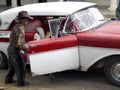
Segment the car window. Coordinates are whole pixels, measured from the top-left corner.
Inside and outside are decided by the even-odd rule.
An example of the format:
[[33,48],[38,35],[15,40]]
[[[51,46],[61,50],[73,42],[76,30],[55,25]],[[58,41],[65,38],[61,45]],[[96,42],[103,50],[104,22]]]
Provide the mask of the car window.
[[58,33],[61,28],[61,26],[60,19],[51,19],[49,20],[48,20],[50,32],[51,34],[51,38],[53,38],[56,37],[54,38],[58,37]]
[[100,22],[104,20],[104,18],[100,12],[96,7],[92,7],[90,8],[85,9],[81,11],[79,11],[77,12],[72,15],[71,16],[74,22],[76,22],[77,25],[80,31],[82,31],[87,30],[96,26],[104,22]]
[[66,25],[65,30],[65,32],[71,34],[69,33],[74,33],[75,32],[74,25],[74,21],[71,20],[71,18],[69,18]]

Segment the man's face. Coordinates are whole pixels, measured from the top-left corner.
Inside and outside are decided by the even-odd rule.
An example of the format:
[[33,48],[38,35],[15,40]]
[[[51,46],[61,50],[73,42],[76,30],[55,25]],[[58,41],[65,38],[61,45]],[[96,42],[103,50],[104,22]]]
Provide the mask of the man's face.
[[28,19],[23,19],[23,24],[26,25],[28,24]]

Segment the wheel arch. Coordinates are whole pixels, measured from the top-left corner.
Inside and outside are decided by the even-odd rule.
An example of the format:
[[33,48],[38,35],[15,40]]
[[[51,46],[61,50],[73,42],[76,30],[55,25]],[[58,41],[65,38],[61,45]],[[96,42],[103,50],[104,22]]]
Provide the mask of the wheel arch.
[[6,54],[2,51],[0,49],[0,69],[6,69],[7,67],[8,62],[8,58]]
[[12,30],[12,29],[16,23],[15,20],[12,20],[9,25],[8,28],[8,30]]
[[8,58],[7,49],[7,48],[9,44],[9,42],[0,42],[0,52],[3,52]]
[[108,62],[107,60],[104,66],[104,73],[106,78],[109,83],[120,87],[120,56],[118,55],[114,55],[116,56],[112,56],[109,60]]
[[88,70],[101,68],[104,68],[105,64],[110,60],[112,60],[112,57],[119,57],[120,59],[120,54],[116,54],[112,55],[106,56],[98,60],[88,68]]

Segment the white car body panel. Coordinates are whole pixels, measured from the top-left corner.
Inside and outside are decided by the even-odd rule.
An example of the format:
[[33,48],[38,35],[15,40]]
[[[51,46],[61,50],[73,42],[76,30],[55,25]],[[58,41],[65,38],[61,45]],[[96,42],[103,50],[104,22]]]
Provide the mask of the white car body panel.
[[31,67],[31,71],[34,77],[34,75],[41,75],[51,73],[63,71],[72,69],[76,69],[80,68],[81,71],[87,71],[93,64],[97,62],[101,59],[108,56],[115,55],[120,53],[120,50],[119,49],[105,48],[95,47],[79,46],[79,52],[77,47],[71,48],[61,49],[56,51],[56,50],[41,53],[31,54],[29,56],[30,63]]
[[[9,42],[0,42],[0,51],[4,51],[4,52],[7,56],[7,48],[9,44]],[[3,32],[5,31],[0,31],[0,36],[1,40],[3,38],[9,38],[10,36],[10,32],[9,31]]]
[[9,31],[4,32],[6,31],[0,31],[0,38],[9,38],[10,37],[10,33],[12,32]]
[[107,48],[93,47],[84,46],[80,46],[79,49],[80,54],[79,52],[80,56],[79,54],[80,58],[80,61],[81,71],[87,71],[90,67],[101,59],[108,56],[120,54],[120,50],[119,49]]
[[9,42],[0,42],[0,51],[4,51],[4,52],[7,56],[7,48],[9,44]]
[[63,71],[73,69],[79,68],[79,60],[78,51],[78,47],[70,47],[72,48],[67,48],[63,49],[50,51],[41,53],[31,54],[30,53],[29,57],[31,68],[31,72],[33,73],[33,77],[35,75],[41,75],[50,73]]

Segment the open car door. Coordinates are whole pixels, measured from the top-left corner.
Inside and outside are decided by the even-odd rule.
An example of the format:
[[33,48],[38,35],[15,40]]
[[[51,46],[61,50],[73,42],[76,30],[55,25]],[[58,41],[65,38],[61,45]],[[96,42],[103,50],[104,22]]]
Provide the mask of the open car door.
[[79,68],[79,64],[78,47],[78,41],[75,35],[67,35],[69,36],[65,36],[57,38],[52,38],[41,40],[31,41],[28,43],[29,49],[29,56],[31,71],[33,74],[34,75],[40,75],[52,73],[57,72],[73,69]]

